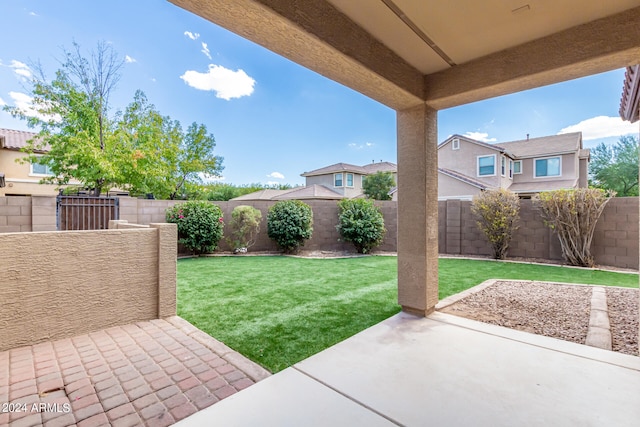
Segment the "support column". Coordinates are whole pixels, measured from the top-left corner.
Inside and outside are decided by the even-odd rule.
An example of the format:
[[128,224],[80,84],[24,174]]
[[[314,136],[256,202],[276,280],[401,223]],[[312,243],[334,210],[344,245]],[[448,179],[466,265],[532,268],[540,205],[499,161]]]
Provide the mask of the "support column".
[[437,111],[425,105],[415,107],[397,112],[398,186],[398,301],[404,311],[416,315],[425,316],[433,312],[438,299],[438,199],[437,168]]

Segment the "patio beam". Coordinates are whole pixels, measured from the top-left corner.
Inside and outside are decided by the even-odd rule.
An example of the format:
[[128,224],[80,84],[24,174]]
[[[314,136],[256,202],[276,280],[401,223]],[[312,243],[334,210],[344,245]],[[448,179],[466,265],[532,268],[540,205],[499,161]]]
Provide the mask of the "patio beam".
[[433,312],[438,300],[438,195],[437,172],[437,111],[424,104],[413,108],[397,112],[398,163],[398,301],[404,311],[416,315],[424,316]]
[[413,67],[330,4],[323,0],[168,0],[173,3],[295,62],[378,101],[396,110],[408,108],[422,103],[424,88],[423,74]]
[[603,18],[556,33],[443,71],[425,76],[426,101],[431,107],[439,110],[473,102],[604,72],[638,63],[640,56],[640,6],[618,14]]

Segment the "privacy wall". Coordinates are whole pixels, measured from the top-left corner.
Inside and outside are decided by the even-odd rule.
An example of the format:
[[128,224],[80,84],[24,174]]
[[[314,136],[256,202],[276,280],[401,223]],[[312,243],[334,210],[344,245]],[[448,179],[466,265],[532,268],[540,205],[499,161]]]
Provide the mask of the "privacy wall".
[[[597,264],[625,268],[638,269],[639,262],[638,245],[639,238],[638,227],[638,197],[613,198],[607,205],[597,225],[592,248]],[[478,229],[470,209],[471,201],[448,200],[439,202],[439,250],[440,254],[491,256],[491,250],[486,238]],[[545,226],[537,210],[530,200],[522,200],[519,227],[511,244],[508,256],[552,260],[562,260],[558,239],[549,228]],[[10,231],[55,230],[55,197],[0,197],[0,233]],[[305,202],[312,207],[314,214],[314,231],[311,239],[305,243],[303,249],[317,251],[353,251],[353,245],[341,241],[336,228],[338,217],[338,207],[335,201],[313,200]],[[180,202],[174,201],[148,200],[122,197],[120,201],[120,219],[127,220],[132,223],[147,224],[154,222],[164,222],[166,208]],[[230,201],[226,202],[214,202],[222,208],[226,222],[230,219],[233,207],[243,204],[249,204],[259,209],[264,216],[257,242],[251,251],[277,251],[277,246],[267,237],[266,220],[268,209],[275,201]],[[387,233],[379,251],[397,252],[397,202],[376,202],[383,212]],[[224,240],[220,242],[220,249],[226,251],[230,249]],[[225,234],[230,233],[225,225]]]

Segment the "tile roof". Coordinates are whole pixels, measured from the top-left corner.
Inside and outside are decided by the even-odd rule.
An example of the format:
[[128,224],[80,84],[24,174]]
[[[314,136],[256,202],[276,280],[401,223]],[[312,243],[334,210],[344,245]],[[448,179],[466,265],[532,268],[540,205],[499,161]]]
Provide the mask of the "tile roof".
[[623,90],[620,103],[619,113],[622,119],[632,122],[637,122],[640,118],[640,65],[635,65],[627,68],[625,74],[625,80],[623,84]]
[[[37,136],[37,134],[33,132],[23,131],[10,129],[0,128],[0,148],[3,148],[13,150],[19,150],[23,148],[27,145],[27,142]],[[46,151],[47,147],[41,151]]]
[[554,180],[534,182],[513,183],[508,189],[516,193],[536,193],[546,191],[561,189],[570,189],[578,187],[578,179],[573,179],[571,180]]
[[271,189],[266,189],[264,190],[259,190],[259,191],[247,194],[231,199],[232,200],[272,200],[274,197],[279,196],[294,190],[294,189],[281,190]]
[[518,158],[522,158],[558,154],[568,152],[574,152],[582,148],[582,132],[576,132],[564,134],[548,136],[516,141],[493,144],[504,149]]
[[[491,144],[480,141],[467,137],[456,134],[454,134],[438,145],[438,149],[447,144],[454,139],[461,139],[466,141],[472,143],[488,148],[504,153],[505,149],[497,144]],[[505,153],[508,154],[510,153]]]
[[309,199],[321,199],[338,200],[345,197],[343,195],[325,186],[314,184],[314,185],[303,187],[295,187],[291,189],[281,190],[271,189],[267,189],[230,199],[236,201],[275,200],[289,200],[296,199],[300,200]]
[[395,163],[387,162],[380,162],[376,163],[367,164],[361,167],[366,170],[370,174],[381,172],[390,172],[397,173],[397,166]]
[[368,174],[367,170],[362,167],[345,163],[338,163],[333,165],[332,165],[321,168],[307,172],[302,173],[301,176],[305,177],[310,176],[322,175],[331,173],[348,172],[353,172],[364,175]]
[[322,185],[315,184],[310,186],[293,188],[293,190],[283,194],[274,196],[271,200],[287,200],[296,199],[300,200],[307,199],[319,199],[338,200],[344,198],[343,195],[329,188]]
[[489,187],[486,184],[476,179],[455,171],[448,169],[442,168],[438,168],[438,171],[453,178],[457,179],[461,181],[479,188],[483,190]]

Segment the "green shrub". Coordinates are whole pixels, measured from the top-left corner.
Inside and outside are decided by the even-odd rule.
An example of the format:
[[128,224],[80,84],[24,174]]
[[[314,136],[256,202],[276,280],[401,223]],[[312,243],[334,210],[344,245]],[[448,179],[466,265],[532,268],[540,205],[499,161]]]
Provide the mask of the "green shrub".
[[517,227],[520,204],[518,196],[514,193],[505,189],[484,191],[473,198],[471,209],[472,213],[476,216],[478,228],[484,233],[491,245],[493,250],[493,255],[495,259],[504,259],[506,255],[509,244]]
[[261,211],[251,206],[243,205],[239,205],[233,209],[229,223],[231,231],[231,236],[226,239],[229,246],[233,249],[235,253],[245,253],[249,247],[253,245],[257,236],[262,218]]
[[378,200],[390,200],[393,198],[389,193],[396,184],[393,174],[390,172],[385,172],[379,171],[374,174],[368,175],[363,180],[363,192],[368,198]]
[[311,237],[313,229],[313,213],[310,206],[298,200],[287,200],[277,202],[268,210],[267,221],[268,236],[276,242],[278,246],[286,252],[293,252],[305,243],[303,242]]
[[216,249],[219,241],[222,237],[223,233],[223,215],[221,210],[218,206],[205,201],[187,201],[187,202],[175,205],[167,209],[166,214],[166,218],[167,222],[177,224],[179,238],[179,242],[195,254],[209,253]]
[[557,233],[565,260],[572,265],[588,267],[594,267],[594,259],[591,253],[590,248],[594,233],[596,224],[607,202],[614,196],[616,192],[609,192],[599,189],[580,188],[569,190],[558,190],[542,192],[534,197],[534,202],[541,210],[544,223]]
[[373,200],[361,199],[344,199],[338,202],[339,210],[339,223],[336,227],[342,237],[345,241],[353,243],[358,253],[368,253],[373,248],[379,245],[382,241],[386,232],[384,224],[384,218],[379,208],[375,206]]

